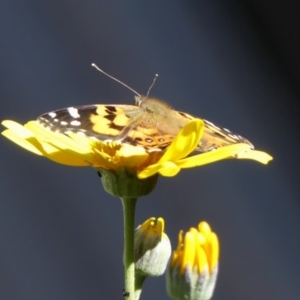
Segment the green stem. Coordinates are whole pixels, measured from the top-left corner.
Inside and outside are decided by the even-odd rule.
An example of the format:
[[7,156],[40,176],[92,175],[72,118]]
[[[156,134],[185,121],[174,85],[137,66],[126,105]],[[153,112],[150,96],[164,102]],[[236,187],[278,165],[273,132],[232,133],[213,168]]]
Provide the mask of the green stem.
[[137,199],[135,198],[121,198],[123,207],[124,221],[124,255],[125,277],[125,292],[129,292],[129,296],[125,297],[128,300],[135,300],[135,277],[134,254],[134,230],[135,210]]
[[137,275],[135,278],[135,300],[139,300],[142,290],[142,287],[144,282],[146,278],[146,276],[141,275]]

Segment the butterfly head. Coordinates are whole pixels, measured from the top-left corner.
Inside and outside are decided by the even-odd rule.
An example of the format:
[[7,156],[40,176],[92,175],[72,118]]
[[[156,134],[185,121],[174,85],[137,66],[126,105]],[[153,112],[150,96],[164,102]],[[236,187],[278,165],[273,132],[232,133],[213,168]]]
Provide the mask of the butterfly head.
[[143,102],[145,102],[147,98],[146,96],[138,95],[139,96],[134,96],[135,101],[135,105],[141,107]]

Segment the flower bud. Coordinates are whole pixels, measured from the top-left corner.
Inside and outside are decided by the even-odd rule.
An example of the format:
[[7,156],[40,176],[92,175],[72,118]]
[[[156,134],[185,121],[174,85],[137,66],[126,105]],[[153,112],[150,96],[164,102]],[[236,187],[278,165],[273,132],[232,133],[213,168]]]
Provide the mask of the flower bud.
[[185,235],[181,230],[178,237],[178,244],[177,249],[173,252],[167,272],[167,290],[170,297],[177,300],[207,300],[211,299],[216,282],[218,270],[219,246],[217,235],[211,231],[210,226],[205,222],[200,222],[197,229],[192,227]]
[[171,245],[168,236],[164,232],[164,222],[163,218],[157,218],[152,217],[147,220],[135,230],[134,247],[134,256],[135,264],[136,276],[158,276],[162,275],[165,271],[169,259],[171,254]]

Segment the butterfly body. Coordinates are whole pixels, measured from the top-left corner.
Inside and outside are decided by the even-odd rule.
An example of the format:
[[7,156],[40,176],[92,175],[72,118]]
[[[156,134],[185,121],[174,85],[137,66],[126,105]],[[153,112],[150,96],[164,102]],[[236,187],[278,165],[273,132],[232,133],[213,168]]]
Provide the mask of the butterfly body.
[[[169,105],[155,98],[151,98],[140,96],[135,98],[137,105],[90,105],[66,108],[47,113],[40,116],[36,121],[41,125],[54,131],[66,134],[70,132],[85,135],[103,141],[117,141],[137,146],[141,146],[149,152],[154,151],[161,151],[168,147],[178,133],[190,120],[195,119],[191,115],[173,110]],[[235,143],[246,143],[252,146],[250,142],[241,136],[234,133],[209,121],[203,120],[205,125],[204,133],[197,150],[204,152]]]

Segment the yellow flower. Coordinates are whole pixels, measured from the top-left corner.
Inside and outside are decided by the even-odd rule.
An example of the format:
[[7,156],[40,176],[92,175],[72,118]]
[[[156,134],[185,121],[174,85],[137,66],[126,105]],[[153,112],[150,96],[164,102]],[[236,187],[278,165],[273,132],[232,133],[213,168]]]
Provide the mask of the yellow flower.
[[199,166],[223,159],[232,157],[250,159],[256,160],[265,164],[273,158],[262,151],[251,150],[249,144],[235,144],[197,155],[189,156],[195,149],[199,143],[203,133],[204,125],[203,121],[199,119],[195,119],[188,123],[179,133],[166,151],[156,152],[146,152],[144,148],[139,146],[134,146],[113,141],[109,142],[101,141],[85,136],[73,133],[63,134],[51,131],[41,126],[35,121],[30,121],[23,126],[13,121],[8,120],[1,122],[7,129],[2,132],[3,135],[25,149],[38,155],[46,157],[51,160],[63,164],[73,166],[91,166],[95,168],[110,170],[117,170],[123,168],[129,169],[137,173],[139,178],[143,179],[158,173],[164,176],[175,176],[181,169]]
[[177,249],[173,252],[167,275],[167,289],[171,298],[179,300],[183,299],[198,300],[207,300],[211,298],[216,282],[218,270],[219,250],[219,244],[217,235],[211,231],[211,229],[207,222],[200,222],[197,229],[192,227],[184,236],[183,230],[179,233]]

